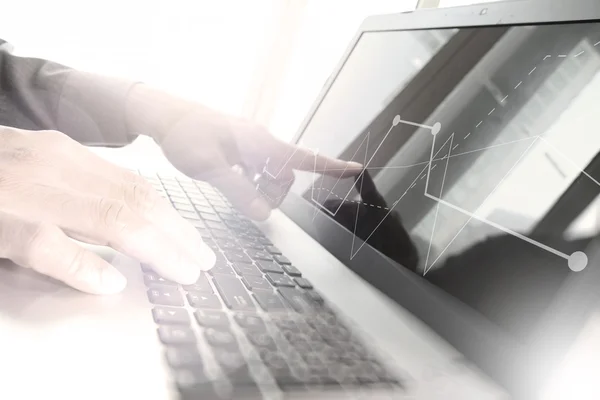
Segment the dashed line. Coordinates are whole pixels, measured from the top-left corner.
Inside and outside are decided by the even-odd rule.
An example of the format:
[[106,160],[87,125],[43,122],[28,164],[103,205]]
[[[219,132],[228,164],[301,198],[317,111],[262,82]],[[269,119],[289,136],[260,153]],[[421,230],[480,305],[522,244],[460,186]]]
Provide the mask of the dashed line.
[[530,71],[528,75],[531,75],[537,68],[537,66],[535,67]]
[[416,187],[416,183],[417,182],[413,183],[410,187],[411,190],[415,185]]
[[600,41],[598,41],[598,42],[594,44],[594,47],[599,45],[600,43]]
[[488,114],[488,116],[492,114],[496,109],[497,108],[493,108]]
[[422,175],[424,176],[421,176],[420,180],[424,179],[426,176],[427,175]]
[[470,132],[463,138],[466,139],[471,135],[471,132]]
[[[316,188],[313,190],[324,190],[328,192],[336,197],[341,200],[347,202],[360,204],[361,203],[361,201],[352,200],[344,199],[333,192],[330,189],[326,188]],[[364,202],[362,202],[365,206],[370,206],[370,207],[382,209],[389,210],[389,208],[376,205]]]
[[568,56],[566,55],[558,55],[559,58],[565,58]]
[[476,126],[477,129],[483,122],[484,121],[480,121]]
[[553,57],[550,55],[546,55],[543,60],[545,61],[547,59]]
[[456,145],[451,149],[454,150],[460,145],[458,144]]
[[436,164],[430,169],[432,170],[436,168],[437,166],[437,164]]
[[501,101],[502,104],[509,96],[510,95],[506,95]]
[[520,85],[524,82],[521,81],[514,87],[515,91],[519,86],[522,86]]
[[585,53],[585,51],[581,51],[581,52],[575,55],[574,56],[574,57],[578,57],[583,54]]

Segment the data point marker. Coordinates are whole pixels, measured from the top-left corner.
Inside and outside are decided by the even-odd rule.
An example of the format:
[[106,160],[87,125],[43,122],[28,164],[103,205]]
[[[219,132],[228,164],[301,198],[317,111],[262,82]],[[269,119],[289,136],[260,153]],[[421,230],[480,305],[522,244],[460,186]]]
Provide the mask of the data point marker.
[[396,115],[393,120],[393,126],[397,126],[400,123],[401,119],[400,115]]
[[440,122],[436,122],[432,127],[431,131],[432,135],[435,135],[440,132],[441,128],[441,124]]
[[581,251],[576,251],[569,256],[568,261],[568,265],[571,270],[575,272],[577,272],[581,271],[587,266],[588,260],[588,259],[585,253]]

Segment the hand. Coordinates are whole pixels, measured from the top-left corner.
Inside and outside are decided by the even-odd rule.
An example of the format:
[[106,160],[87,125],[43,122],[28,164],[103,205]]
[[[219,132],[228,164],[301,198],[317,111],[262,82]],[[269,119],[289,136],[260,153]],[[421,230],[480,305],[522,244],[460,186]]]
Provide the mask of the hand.
[[[361,164],[338,160],[315,154],[310,150],[294,146],[273,137],[266,129],[251,122],[226,116],[195,103],[181,99],[143,85],[137,85],[131,90],[127,111],[128,125],[133,134],[148,134],[159,144],[168,160],[178,169],[191,178],[208,181],[226,195],[233,205],[251,218],[259,220],[267,219],[272,208],[277,207],[294,181],[293,169],[311,171],[315,168],[332,176],[350,176],[358,174],[362,169]],[[272,175],[268,182],[254,182],[251,177],[256,173],[262,173],[268,160],[267,172]],[[240,174],[240,166],[245,173]]]
[[125,278],[112,266],[100,257],[78,245],[69,238],[92,244],[105,245],[153,266],[161,276],[186,284],[195,283],[202,269],[209,269],[215,263],[215,255],[203,242],[195,228],[180,217],[172,207],[141,177],[107,162],[60,132],[50,131],[26,131],[0,126],[0,257],[9,259],[18,264],[54,278],[82,291],[98,294],[106,294],[120,292],[126,285]]

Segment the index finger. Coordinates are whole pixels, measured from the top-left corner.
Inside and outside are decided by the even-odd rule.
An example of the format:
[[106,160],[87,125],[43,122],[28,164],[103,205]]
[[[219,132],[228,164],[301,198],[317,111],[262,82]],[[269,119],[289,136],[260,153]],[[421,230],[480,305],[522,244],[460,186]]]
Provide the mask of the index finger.
[[314,150],[287,143],[282,143],[282,148],[278,152],[279,156],[277,162],[270,161],[267,166],[267,170],[269,174],[276,178],[278,174],[286,168],[296,169],[302,171],[310,171],[336,177],[346,177],[358,175],[364,168],[362,164],[351,161],[346,161],[330,157],[320,154],[318,150]]

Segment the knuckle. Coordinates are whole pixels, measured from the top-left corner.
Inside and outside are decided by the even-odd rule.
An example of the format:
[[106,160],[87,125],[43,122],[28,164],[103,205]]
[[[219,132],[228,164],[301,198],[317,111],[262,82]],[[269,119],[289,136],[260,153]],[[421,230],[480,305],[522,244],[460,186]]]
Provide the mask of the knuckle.
[[78,247],[68,260],[66,267],[66,273],[70,276],[77,276],[81,274],[83,269],[86,265],[84,261],[85,255],[86,254],[84,248]]
[[126,227],[127,213],[127,205],[123,202],[105,198],[100,198],[97,205],[98,219],[104,226],[113,229],[122,230]]
[[143,215],[147,215],[155,210],[158,202],[158,195],[150,184],[146,182],[142,182],[138,183],[129,184],[126,190],[126,195],[127,201],[135,211]]

